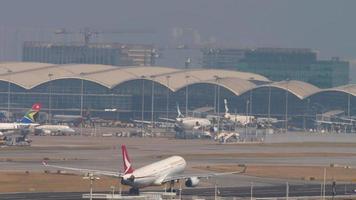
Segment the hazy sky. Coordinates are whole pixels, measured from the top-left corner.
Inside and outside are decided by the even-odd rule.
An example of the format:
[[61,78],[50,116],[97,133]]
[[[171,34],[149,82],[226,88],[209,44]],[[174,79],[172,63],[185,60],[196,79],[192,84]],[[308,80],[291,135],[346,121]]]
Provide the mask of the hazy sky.
[[198,31],[203,39],[214,38],[220,44],[238,47],[304,47],[320,50],[320,58],[328,58],[332,56],[339,56],[346,59],[356,60],[356,27],[354,22],[356,18],[356,1],[351,0],[213,0],[0,0],[0,27],[23,28],[37,28],[48,29],[64,27],[78,30],[84,27],[93,27],[99,29],[113,29],[148,28],[158,31],[154,38],[148,36],[148,43],[167,43],[173,27],[193,28]]

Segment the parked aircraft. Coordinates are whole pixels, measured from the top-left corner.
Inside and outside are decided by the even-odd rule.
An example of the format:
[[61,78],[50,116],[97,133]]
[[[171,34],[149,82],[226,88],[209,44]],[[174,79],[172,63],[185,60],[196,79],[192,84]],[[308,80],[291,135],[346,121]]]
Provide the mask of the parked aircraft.
[[66,125],[54,125],[49,124],[45,125],[40,125],[35,127],[36,132],[37,131],[40,131],[44,133],[45,134],[53,134],[51,133],[60,134],[71,134],[75,133],[75,130]]
[[0,123],[0,136],[5,136],[9,135],[14,134],[15,131],[19,131],[37,126],[40,124],[36,123],[38,116],[38,114],[41,108],[41,106],[39,103],[35,103],[32,107],[23,117],[20,121],[11,123]]
[[229,112],[227,99],[224,99],[225,109],[225,111],[224,118],[230,121],[235,123],[239,123],[243,125],[245,125],[253,122],[254,118],[255,120],[254,116],[245,115],[231,114]]
[[59,169],[69,170],[87,173],[91,175],[104,175],[109,176],[116,177],[121,179],[121,184],[131,186],[130,193],[133,194],[138,194],[140,188],[151,186],[159,186],[170,182],[170,189],[173,189],[174,183],[180,181],[185,181],[185,187],[194,187],[198,185],[199,181],[203,178],[207,178],[216,176],[236,174],[240,173],[244,173],[246,168],[241,171],[236,172],[218,173],[196,174],[187,175],[183,174],[186,167],[186,162],[183,157],[177,156],[172,156],[167,158],[142,167],[135,170],[132,165],[125,145],[122,145],[121,148],[122,151],[123,165],[124,172],[116,172],[86,169],[53,165],[48,164],[43,160],[43,165],[47,167],[51,167]]
[[[212,126],[211,125],[211,123],[209,119],[197,117],[186,117],[182,114],[178,105],[177,106],[177,110],[178,114],[176,118],[175,119],[167,118],[161,118],[159,119],[166,122],[153,122],[155,126],[160,127],[162,127],[162,125],[166,126],[170,126],[167,123],[167,122],[174,125],[173,127],[185,130],[196,130],[208,127]],[[152,125],[152,121],[140,120],[133,120],[133,122],[140,124],[140,123],[148,125]]]
[[177,108],[178,116],[174,119],[160,118],[167,121],[175,122],[179,127],[180,127],[185,130],[195,130],[208,127],[211,126],[211,121],[205,118],[195,117],[186,117],[182,114],[180,110],[179,105],[177,105]]

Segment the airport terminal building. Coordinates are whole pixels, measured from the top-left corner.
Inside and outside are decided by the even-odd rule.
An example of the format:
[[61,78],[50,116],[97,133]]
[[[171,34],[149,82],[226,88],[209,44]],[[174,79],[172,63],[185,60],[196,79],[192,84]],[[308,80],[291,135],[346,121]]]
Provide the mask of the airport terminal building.
[[325,89],[321,89],[308,83],[294,80],[274,82],[263,76],[254,73],[215,69],[180,69],[155,66],[151,67],[139,66],[122,67],[106,65],[84,64],[65,64],[61,65],[44,63],[22,62],[1,62],[0,67],[0,110],[9,110],[13,112],[18,112],[28,108],[35,102],[42,102],[43,111],[49,114],[74,114],[78,115],[88,111],[94,116],[106,119],[115,119],[122,120],[141,119],[143,114],[146,120],[156,119],[160,117],[176,117],[176,104],[179,104],[183,114],[197,108],[206,107],[212,107],[214,113],[224,113],[224,99],[228,100],[231,113],[249,114],[257,116],[274,117],[281,119],[292,118],[298,119],[298,126],[306,126],[305,119],[315,119],[316,114],[324,113],[330,110],[342,110],[346,116],[356,115],[356,111],[353,107],[356,102],[356,85],[347,85]]

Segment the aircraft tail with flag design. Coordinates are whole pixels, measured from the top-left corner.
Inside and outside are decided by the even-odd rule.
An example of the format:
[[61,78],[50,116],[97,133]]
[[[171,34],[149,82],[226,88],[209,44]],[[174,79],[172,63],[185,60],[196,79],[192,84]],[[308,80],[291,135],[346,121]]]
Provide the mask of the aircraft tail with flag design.
[[22,123],[26,123],[30,124],[31,123],[35,123],[37,120],[39,113],[39,112],[41,108],[41,104],[37,103],[33,104],[32,108],[26,113],[20,121]]
[[134,168],[132,167],[131,162],[129,158],[127,150],[125,145],[122,145],[121,147],[122,151],[122,155],[124,168],[124,174],[127,175],[125,174],[130,174],[134,172]]

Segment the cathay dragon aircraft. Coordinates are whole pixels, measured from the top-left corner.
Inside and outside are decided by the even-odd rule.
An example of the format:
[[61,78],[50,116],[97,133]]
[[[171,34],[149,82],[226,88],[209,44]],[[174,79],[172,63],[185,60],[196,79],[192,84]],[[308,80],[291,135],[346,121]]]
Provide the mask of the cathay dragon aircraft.
[[193,187],[197,186],[201,178],[207,178],[216,176],[236,174],[240,173],[244,173],[245,169],[241,171],[236,172],[218,173],[196,174],[187,175],[183,173],[186,167],[186,162],[183,157],[177,156],[172,156],[167,158],[142,167],[137,169],[134,169],[129,158],[127,150],[125,145],[120,146],[122,150],[123,164],[123,172],[116,172],[96,170],[78,168],[61,166],[49,164],[44,161],[43,162],[44,167],[50,167],[67,170],[76,171],[88,174],[95,175],[102,175],[116,177],[121,179],[121,184],[126,185],[131,187],[130,194],[138,194],[140,188],[151,186],[159,186],[168,183],[170,184],[170,189],[171,191],[175,182],[184,181],[186,187]]

